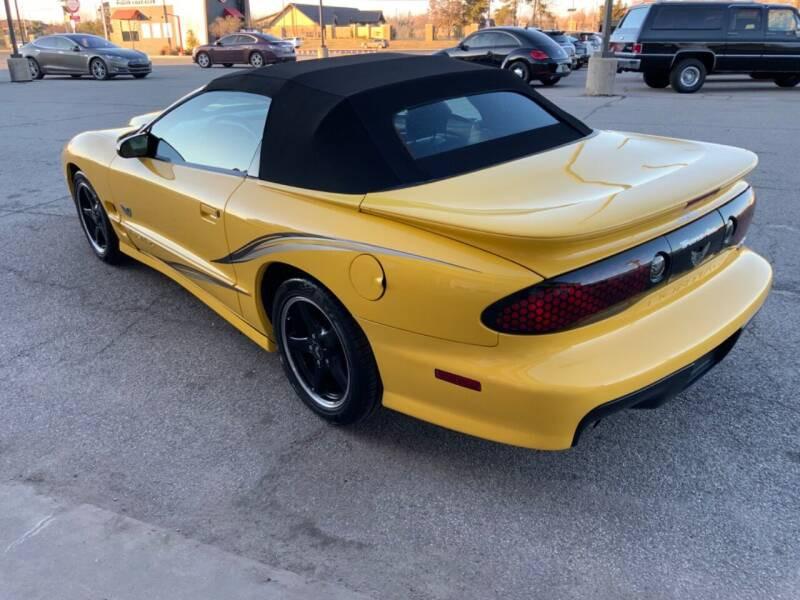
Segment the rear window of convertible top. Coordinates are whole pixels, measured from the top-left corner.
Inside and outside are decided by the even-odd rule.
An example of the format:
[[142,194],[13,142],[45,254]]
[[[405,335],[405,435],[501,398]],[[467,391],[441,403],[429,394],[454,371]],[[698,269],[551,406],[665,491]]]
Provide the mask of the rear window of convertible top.
[[529,132],[558,124],[558,120],[530,98],[516,92],[500,91],[464,96],[442,100],[402,110],[394,115],[394,127],[405,146],[414,159],[424,158],[525,132]]

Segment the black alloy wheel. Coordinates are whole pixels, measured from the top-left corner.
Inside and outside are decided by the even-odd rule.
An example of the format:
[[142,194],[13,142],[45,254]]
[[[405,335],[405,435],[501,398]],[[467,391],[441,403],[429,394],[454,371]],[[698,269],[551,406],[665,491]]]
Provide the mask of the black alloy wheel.
[[349,424],[368,418],[380,404],[382,389],[375,359],[365,334],[339,301],[325,288],[311,279],[295,278],[282,283],[276,292],[271,315],[284,371],[298,395],[309,408],[328,421],[337,424]]
[[507,67],[509,71],[516,75],[521,79],[527,83],[530,79],[530,70],[528,66],[523,60],[518,60],[513,62]]
[[116,264],[120,262],[122,255],[119,249],[119,241],[108,218],[102,203],[96,192],[86,177],[82,172],[77,172],[73,179],[74,199],[83,231],[95,255],[101,260],[110,264]]

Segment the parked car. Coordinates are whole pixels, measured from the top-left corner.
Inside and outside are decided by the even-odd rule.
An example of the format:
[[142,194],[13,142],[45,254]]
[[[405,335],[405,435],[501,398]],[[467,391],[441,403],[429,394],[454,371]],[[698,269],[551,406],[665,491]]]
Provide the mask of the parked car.
[[710,2],[664,2],[634,7],[627,12],[611,39],[620,70],[641,72],[647,85],[654,88],[664,88],[670,85],[678,93],[692,93],[701,89],[708,74],[736,73],[749,74],[759,79],[772,79],[779,87],[793,87],[800,84],[800,13],[793,6]]
[[249,32],[228,34],[213,43],[196,47],[192,52],[193,61],[203,68],[208,68],[216,64],[221,64],[226,67],[230,67],[236,64],[247,64],[256,67],[283,62],[292,62],[296,60],[295,48],[292,42],[288,42],[268,34]]
[[135,78],[144,78],[151,73],[152,66],[148,55],[142,52],[119,47],[101,37],[88,34],[61,34],[43,36],[21,47],[20,52],[23,57],[27,58],[32,78],[40,79],[47,75],[69,75],[75,78],[79,78],[84,75],[89,75],[98,80],[110,79],[119,75],[131,75]]
[[302,46],[303,41],[301,37],[290,37],[288,38],[283,38],[283,41],[291,43],[294,48],[296,49]]
[[382,40],[375,38],[361,43],[361,48],[388,48],[390,43],[386,40]]
[[590,55],[600,52],[602,49],[602,36],[593,32],[577,32],[572,35],[586,44]]
[[557,30],[542,30],[542,32],[552,39],[564,49],[571,61],[571,67],[574,71],[579,68],[579,61],[575,45],[570,40],[568,36],[563,31]]
[[538,80],[548,87],[554,85],[562,78],[570,74],[572,62],[563,49],[546,35],[537,30],[514,27],[495,27],[477,31],[464,39],[456,47],[443,50],[437,53],[464,61],[507,69],[525,81]]
[[[434,56],[375,53],[286,64],[219,77],[140,126],[83,133],[70,140],[62,156],[62,167],[90,253],[109,264],[130,256],[178,282],[261,347],[280,353],[282,367],[300,399],[321,418],[342,425],[365,419],[381,405],[455,430],[506,443],[551,450],[570,448],[588,426],[625,407],[653,408],[677,395],[724,358],[767,297],[771,282],[770,263],[743,245],[755,208],[755,194],[745,179],[758,162],[753,152],[727,146],[591,128],[548,101],[513,73]],[[169,373],[174,378],[193,377],[197,364],[187,364],[187,373]]]
[[579,69],[587,64],[589,59],[590,53],[587,44],[572,36],[566,35],[567,39],[572,43],[575,48],[576,52],[577,64],[576,68]]

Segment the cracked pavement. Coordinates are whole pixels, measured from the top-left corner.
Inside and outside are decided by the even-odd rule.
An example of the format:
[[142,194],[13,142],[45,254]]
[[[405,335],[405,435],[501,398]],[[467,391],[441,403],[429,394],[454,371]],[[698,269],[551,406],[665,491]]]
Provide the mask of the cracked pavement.
[[[59,170],[59,151],[71,136],[86,129],[118,126],[134,115],[161,108],[225,70],[157,65],[151,79],[102,82],[53,78],[27,84],[11,84],[0,70],[0,307],[0,482],[9,490],[33,490],[53,502],[121,515],[157,529],[174,530],[201,547],[383,599],[678,598],[796,598],[800,583],[800,447],[797,398],[800,387],[800,238],[800,92],[746,79],[711,80],[699,95],[648,89],[634,74],[619,77],[617,99],[583,97],[584,70],[543,93],[593,126],[741,145],[758,153],[761,163],[751,179],[760,201],[748,243],[775,267],[775,290],[729,357],[694,387],[660,410],[619,413],[583,435],[579,448],[551,454],[511,448],[457,434],[384,410],[363,426],[349,429],[325,426],[297,401],[274,356],[263,352],[174,283],[140,264],[111,268],[91,257]],[[0,597],[17,598],[4,587],[0,560]],[[17,537],[0,533],[3,549]],[[81,597],[100,597],[99,588]]]

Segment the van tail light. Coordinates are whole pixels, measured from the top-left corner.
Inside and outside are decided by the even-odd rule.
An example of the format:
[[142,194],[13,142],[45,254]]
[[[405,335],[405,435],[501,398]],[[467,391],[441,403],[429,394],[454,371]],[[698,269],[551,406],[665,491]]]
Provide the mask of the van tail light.
[[545,52],[541,50],[532,50],[530,53],[531,58],[535,59],[536,60],[547,60],[550,56]]
[[755,197],[749,187],[746,191],[718,209],[672,232],[609,258],[542,282],[514,293],[492,304],[482,312],[481,321],[487,327],[497,332],[509,334],[546,334],[565,330],[603,318],[625,309],[641,295],[667,282],[670,278],[688,271],[727,247],[739,245],[743,240],[754,213]]
[[642,52],[642,44],[640,43],[634,43],[632,47],[632,50],[634,54],[641,54]]

